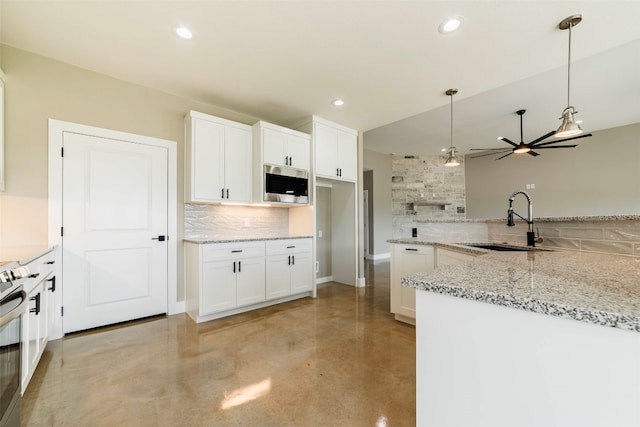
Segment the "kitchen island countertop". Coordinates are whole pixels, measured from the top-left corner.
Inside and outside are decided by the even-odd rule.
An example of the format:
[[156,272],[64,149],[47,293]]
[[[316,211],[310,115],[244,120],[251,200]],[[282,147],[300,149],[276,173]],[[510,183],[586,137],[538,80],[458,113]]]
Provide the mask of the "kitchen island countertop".
[[[633,331],[640,332],[640,257],[634,257],[563,251],[507,252],[496,252],[487,253],[465,263],[443,267],[430,272],[416,274],[402,279],[402,285],[424,291],[432,292],[559,317]],[[397,239],[390,243],[434,244],[446,247],[447,243],[419,241],[412,239]],[[459,250],[461,245],[450,245]]]

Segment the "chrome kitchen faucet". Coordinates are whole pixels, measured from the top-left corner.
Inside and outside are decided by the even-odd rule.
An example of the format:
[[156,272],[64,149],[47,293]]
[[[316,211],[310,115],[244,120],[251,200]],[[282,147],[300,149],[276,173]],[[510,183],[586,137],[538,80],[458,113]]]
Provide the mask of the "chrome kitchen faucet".
[[[514,218],[514,214],[523,220],[526,221],[529,227],[529,231],[527,233],[527,245],[534,247],[536,242],[541,243],[543,238],[538,237],[536,239],[533,226],[532,200],[529,194],[523,191],[516,191],[510,196],[509,201],[508,215],[507,222],[507,226],[515,226]],[[527,200],[528,204],[528,219],[526,219],[517,213],[513,209],[512,204],[518,194],[522,194]]]

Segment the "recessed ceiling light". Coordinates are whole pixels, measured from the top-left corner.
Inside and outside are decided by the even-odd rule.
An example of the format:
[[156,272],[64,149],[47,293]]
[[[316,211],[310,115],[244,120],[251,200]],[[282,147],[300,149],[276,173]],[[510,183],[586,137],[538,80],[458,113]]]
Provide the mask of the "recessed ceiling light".
[[447,150],[447,148],[441,148],[440,151],[442,152],[446,152]]
[[455,16],[446,19],[441,23],[438,29],[440,33],[445,34],[451,33],[459,28],[462,24],[464,20],[462,16]]
[[191,39],[193,35],[192,34],[192,33],[188,28],[184,27],[177,27],[175,31],[178,36],[184,39]]
[[331,103],[333,106],[340,107],[344,105],[345,103],[346,102],[342,99],[338,98],[331,101]]

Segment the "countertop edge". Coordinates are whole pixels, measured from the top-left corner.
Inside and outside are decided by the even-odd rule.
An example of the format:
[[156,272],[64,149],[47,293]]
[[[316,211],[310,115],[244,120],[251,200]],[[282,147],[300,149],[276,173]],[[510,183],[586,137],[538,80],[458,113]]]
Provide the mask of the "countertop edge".
[[258,237],[236,238],[184,238],[182,242],[187,242],[197,244],[227,243],[257,241],[279,240],[300,239],[310,238],[314,237],[310,235],[308,236],[289,236],[267,237]]
[[522,310],[599,325],[627,330],[640,333],[640,317],[618,314],[595,309],[589,309],[582,307],[569,307],[561,304],[539,300],[534,298],[521,298],[510,295],[498,294],[475,289],[471,289],[455,286],[431,283],[427,281],[415,280],[410,276],[401,278],[402,286],[414,288],[418,290],[437,293],[465,299],[478,301],[501,306]]

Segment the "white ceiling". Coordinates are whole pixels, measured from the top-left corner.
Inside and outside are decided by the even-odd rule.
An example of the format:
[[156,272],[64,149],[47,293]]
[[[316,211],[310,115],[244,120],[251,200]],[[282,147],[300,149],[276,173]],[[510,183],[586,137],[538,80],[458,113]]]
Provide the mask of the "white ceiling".
[[[137,84],[227,108],[286,126],[312,113],[365,132],[365,147],[385,153],[434,154],[449,143],[449,99],[443,92],[453,86],[461,91],[454,98],[455,142],[464,151],[471,147],[498,146],[496,136],[519,139],[517,109],[524,108],[525,142],[558,126],[558,117],[566,104],[566,69],[568,32],[557,29],[558,22],[571,14],[582,13],[584,20],[573,32],[572,101],[589,131],[640,121],[640,1],[222,1],[0,1],[0,42]],[[456,33],[442,36],[436,28],[445,17],[458,13],[466,18],[463,27]],[[177,39],[173,31],[177,25],[187,25],[195,34],[192,40]],[[342,108],[331,107],[330,100],[342,96],[348,104]]]

